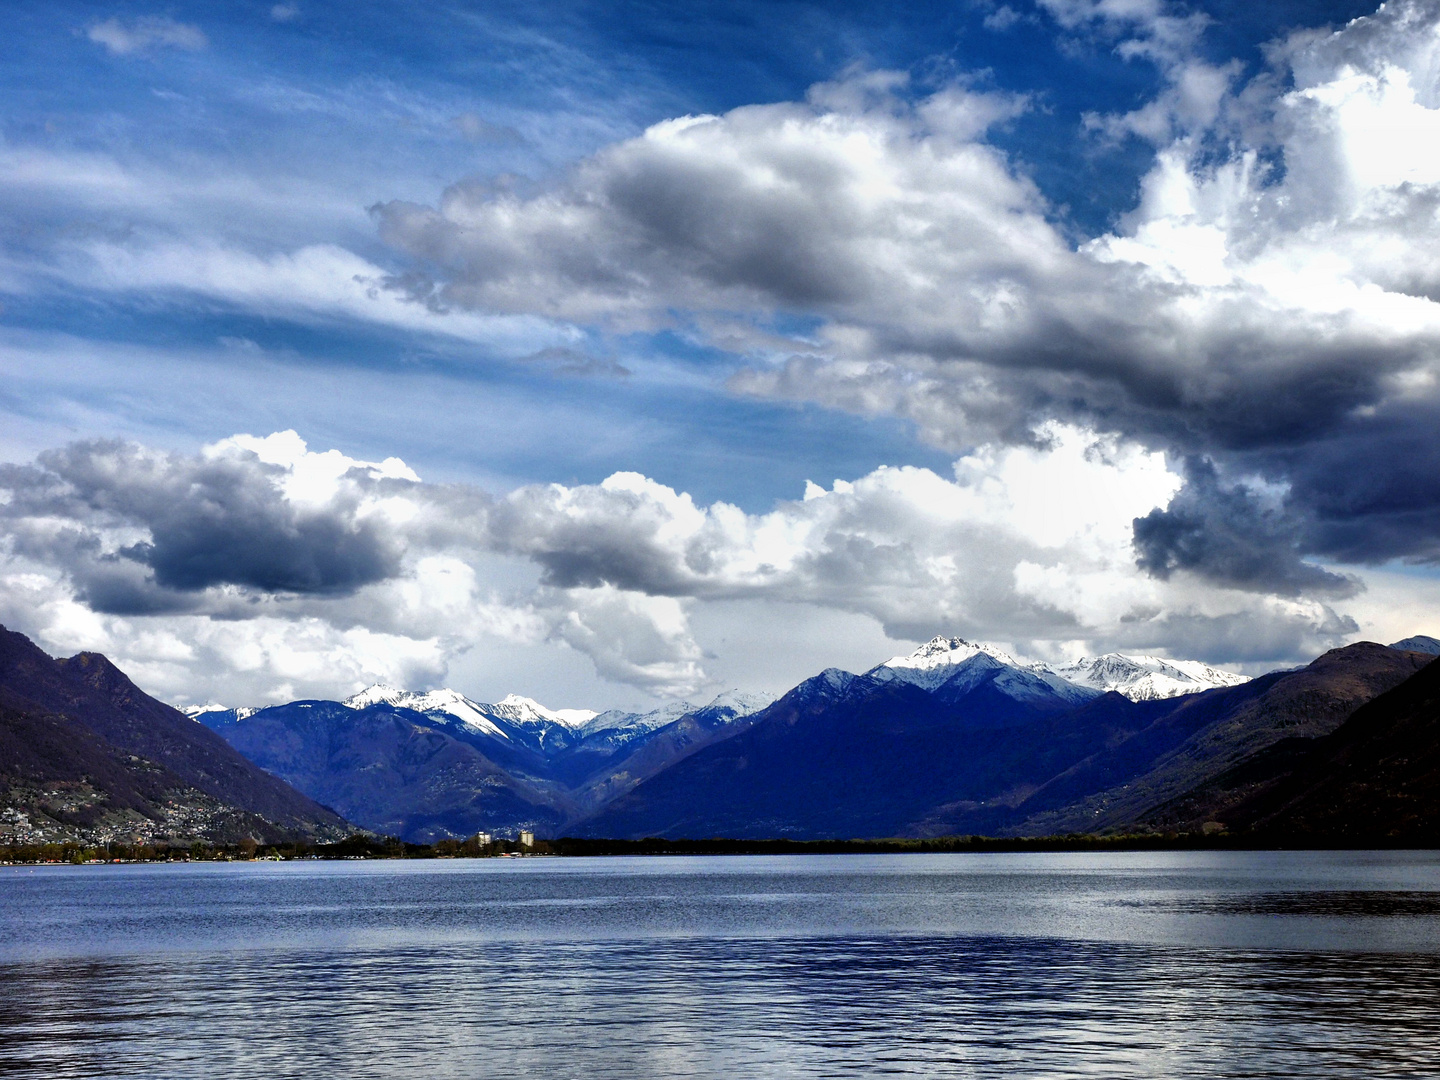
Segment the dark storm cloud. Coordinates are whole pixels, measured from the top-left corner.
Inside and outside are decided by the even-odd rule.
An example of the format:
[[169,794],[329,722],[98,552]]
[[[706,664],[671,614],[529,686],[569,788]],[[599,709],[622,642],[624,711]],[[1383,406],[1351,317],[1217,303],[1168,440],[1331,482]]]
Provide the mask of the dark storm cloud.
[[699,538],[692,539],[681,552],[658,536],[671,522],[669,508],[640,492],[593,487],[565,489],[550,485],[522,488],[494,507],[489,519],[489,539],[498,549],[525,555],[543,568],[545,583],[561,588],[594,587],[606,584],[655,595],[682,596],[696,589],[697,565],[704,569],[705,551]]
[[1331,437],[1308,446],[1304,455],[1291,455],[1284,465],[1292,483],[1292,499],[1309,510],[1305,544],[1309,550],[1342,561],[1371,564],[1396,559],[1435,563],[1440,557],[1440,406],[1430,402],[1389,409],[1376,416],[1352,420]]
[[33,465],[0,467],[0,488],[10,494],[0,513],[10,520],[15,552],[60,563],[72,574],[85,597],[98,610],[127,614],[193,607],[191,594],[222,584],[263,592],[341,595],[398,573],[400,550],[394,539],[356,515],[357,499],[345,493],[313,509],[288,501],[277,485],[284,471],[250,455],[199,457],[165,454],[122,442],[90,441],[43,453]]
[[1224,586],[1283,596],[1322,595],[1345,597],[1358,591],[1358,582],[1302,561],[1301,526],[1293,509],[1242,486],[1223,486],[1213,462],[1193,457],[1187,462],[1185,486],[1168,505],[1134,521],[1134,541],[1138,565],[1153,576],[1167,580],[1175,570],[1190,571]]

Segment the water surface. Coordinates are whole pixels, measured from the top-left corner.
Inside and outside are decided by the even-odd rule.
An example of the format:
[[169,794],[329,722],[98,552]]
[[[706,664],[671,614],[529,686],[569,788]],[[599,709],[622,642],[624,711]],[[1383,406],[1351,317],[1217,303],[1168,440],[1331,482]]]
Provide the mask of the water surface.
[[945,1077],[1440,1076],[1440,856],[1435,853],[1245,853],[1223,852],[559,859],[0,868],[0,1072],[35,1077],[801,1077],[903,1075]]

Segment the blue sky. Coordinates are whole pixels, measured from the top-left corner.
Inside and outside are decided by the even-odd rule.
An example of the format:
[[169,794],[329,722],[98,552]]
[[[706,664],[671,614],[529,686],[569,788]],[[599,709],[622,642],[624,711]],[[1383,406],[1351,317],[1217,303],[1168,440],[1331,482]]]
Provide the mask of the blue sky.
[[[1039,659],[1123,647],[1261,669],[1357,636],[1424,631],[1440,497],[1422,476],[1434,345],[1427,266],[1403,280],[1365,260],[1425,240],[1432,160],[1407,157],[1436,107],[1426,55],[1436,15],[1430,4],[1266,4],[1096,0],[889,5],[800,3],[332,5],[295,3],[8,5],[0,124],[0,456],[13,471],[3,619],[60,651],[104,646],[176,700],[344,690],[368,678],[454,683],[479,697],[519,688],[557,704],[635,702],[753,682],[781,685],[828,663],[855,667],[938,632],[993,638]],[[312,455],[334,450],[361,464],[399,457],[421,482],[412,497],[470,541],[424,539],[360,514],[338,529],[376,535],[375,571],[301,577],[225,568],[177,586],[164,530],[198,533],[184,495],[139,495],[94,440],[123,439],[177,471],[220,458],[261,472],[289,529],[379,495],[330,489],[306,502],[287,487]],[[466,622],[437,600],[405,624],[386,589],[427,593],[438,566],[463,573]],[[1035,523],[1038,475],[1094,496],[1064,537]],[[77,484],[80,457],[113,478],[61,511],[32,493]],[[307,445],[281,452],[221,441],[288,431]],[[906,519],[951,496],[979,499],[922,528]],[[356,467],[356,483],[412,483]],[[1318,283],[1293,268],[1345,264]],[[1355,482],[1336,481],[1336,462],[1361,462]],[[674,534],[679,571],[656,554]],[[63,516],[85,543],[56,540]]]

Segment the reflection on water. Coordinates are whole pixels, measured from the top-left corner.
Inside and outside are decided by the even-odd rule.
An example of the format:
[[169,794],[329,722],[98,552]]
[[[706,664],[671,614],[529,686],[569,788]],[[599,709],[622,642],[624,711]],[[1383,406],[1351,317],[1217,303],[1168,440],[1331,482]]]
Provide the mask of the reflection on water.
[[1178,912],[1221,914],[1277,915],[1353,918],[1408,916],[1440,916],[1440,892],[1397,890],[1338,890],[1333,892],[1292,892],[1183,897],[1158,901],[1153,899],[1119,901],[1123,905],[1142,909],[1163,907]]
[[975,1077],[1440,1076],[1440,858],[1426,854],[1177,855],[816,857],[753,859],[592,860],[201,867],[41,868],[0,870],[0,1071],[32,1077],[794,1077],[896,1075]]

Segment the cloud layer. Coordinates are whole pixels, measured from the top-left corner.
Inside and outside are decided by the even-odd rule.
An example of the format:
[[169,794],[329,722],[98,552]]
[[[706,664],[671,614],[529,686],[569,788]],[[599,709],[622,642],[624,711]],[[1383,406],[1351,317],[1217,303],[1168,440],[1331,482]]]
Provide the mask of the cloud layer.
[[[1098,138],[1145,138],[1158,148],[1137,206],[1109,233],[1075,242],[1022,169],[988,142],[988,132],[1030,106],[1025,99],[962,83],[917,95],[899,74],[863,73],[813,89],[808,100],[670,120],[588,158],[555,188],[527,196],[467,183],[450,188],[435,208],[394,201],[375,210],[385,238],[433,269],[430,299],[479,312],[542,315],[616,330],[675,326],[705,342],[748,350],[749,368],[731,381],[735,391],[911,419],[932,443],[959,451],[990,441],[1023,445],[1037,426],[1056,419],[1197,459],[1183,520],[1146,517],[1142,564],[1161,577],[1179,564],[1222,585],[1328,595],[1346,586],[1300,566],[1302,555],[1361,562],[1434,558],[1437,501],[1425,432],[1440,423],[1440,82],[1440,3],[1402,0],[1337,31],[1301,31],[1271,47],[1271,69],[1242,84],[1238,65],[1209,65],[1195,53],[1206,21],[1160,1],[1126,5],[1055,1],[1044,6],[1067,32],[1108,34],[1122,53],[1159,66],[1168,88],[1133,114],[1090,118]],[[1256,532],[1221,525],[1269,514],[1286,522]]]
[[[796,100],[636,125],[593,126],[546,161],[526,156],[539,181],[504,174],[549,126],[460,93],[391,107],[389,84],[326,92],[228,75],[226,147],[243,144],[242,112],[268,133],[282,116],[315,113],[307,145],[335,118],[423,134],[356,154],[354,182],[339,187],[234,157],[130,152],[118,141],[65,137],[0,145],[0,185],[22,225],[0,264],[0,285],[32,321],[76,316],[75,294],[178,319],[185,334],[217,336],[240,359],[274,348],[270,325],[434,346],[454,365],[526,360],[523,378],[609,374],[647,420],[648,393],[666,380],[752,418],[788,401],[907,421],[955,462],[950,469],[854,465],[767,506],[748,491],[710,502],[659,482],[658,452],[595,484],[528,484],[510,492],[425,482],[402,463],[312,452],[295,433],[231,437],[189,454],[113,440],[75,442],[0,470],[0,617],[57,649],[104,648],[168,694],[254,700],[338,691],[371,678],[425,685],[476,653],[578,658],[600,679],[650,695],[696,694],[709,686],[739,612],[803,612],[898,642],[951,631],[1048,658],[1118,646],[1234,663],[1294,662],[1354,632],[1374,563],[1440,560],[1440,257],[1440,0],[1401,0],[1341,29],[1301,31],[1271,44],[1259,73],[1205,55],[1207,18],[1168,0],[1040,0],[1034,12],[992,11],[991,31],[1018,35],[1045,24],[1077,52],[1098,47],[1160,74],[1151,99],[1082,120],[1094,147],[1144,146],[1153,159],[1132,207],[1086,236],[1042,190],[1005,131],[1052,102],[999,89],[983,74],[937,82],[856,67]],[[235,26],[198,65],[181,53],[211,48],[201,28],[169,17],[111,18],[71,29],[88,62],[211,135],[211,120],[163,77],[224,64]],[[314,29],[324,13],[280,3],[270,20]],[[309,148],[327,176],[350,134]],[[425,205],[431,178],[480,169]],[[70,430],[114,430],[81,410]],[[413,157],[424,169],[386,172],[386,160]],[[225,419],[188,446],[251,422]],[[569,461],[522,475],[572,475]]]
[[114,17],[92,24],[86,34],[90,41],[102,46],[112,55],[128,56],[164,47],[193,51],[204,50],[208,44],[208,38],[198,26],[179,22],[167,16],[144,16],[129,20]]
[[1208,552],[1180,542],[1160,574],[1145,574],[1130,546],[1133,523],[1165,514],[1186,522],[1192,510],[1175,498],[1184,483],[1161,454],[1077,428],[1052,424],[1037,430],[1031,446],[988,446],[958,460],[950,478],[919,467],[883,468],[751,515],[722,501],[707,506],[637,473],[618,473],[597,485],[534,485],[497,497],[468,486],[427,484],[397,459],[371,463],[309,450],[294,432],[226,439],[192,456],[117,442],[78,442],[0,472],[0,518],[6,539],[0,621],[26,628],[57,648],[102,647],[138,652],[133,662],[170,671],[161,680],[190,695],[202,671],[259,699],[304,690],[333,693],[367,677],[434,682],[457,655],[486,644],[565,646],[588,657],[601,678],[657,695],[696,694],[712,685],[691,619],[698,605],[743,601],[817,608],[874,619],[894,641],[920,639],[940,630],[1011,643],[1048,657],[1098,645],[1162,650],[1183,643],[1210,660],[1244,662],[1311,651],[1355,628],[1326,604],[1303,595],[1317,583],[1343,596],[1351,583],[1302,563],[1294,581],[1262,583],[1240,566],[1227,589],[1197,581]]

